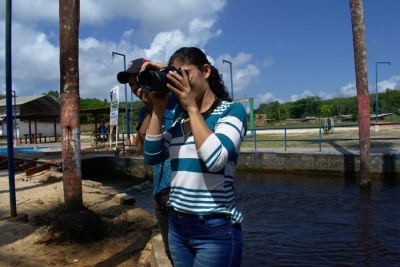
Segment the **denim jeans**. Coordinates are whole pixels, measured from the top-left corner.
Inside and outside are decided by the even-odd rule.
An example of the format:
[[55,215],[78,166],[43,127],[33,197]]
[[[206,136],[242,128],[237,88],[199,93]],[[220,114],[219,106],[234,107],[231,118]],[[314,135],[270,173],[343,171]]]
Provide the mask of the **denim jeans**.
[[198,267],[202,266],[211,267],[240,266],[241,262],[243,243],[242,231],[240,224],[232,225],[230,222],[229,217],[221,214],[205,215],[204,217],[192,215],[184,215],[176,212],[170,207],[169,216],[169,242],[170,250],[173,261],[175,267],[187,267],[194,266]]

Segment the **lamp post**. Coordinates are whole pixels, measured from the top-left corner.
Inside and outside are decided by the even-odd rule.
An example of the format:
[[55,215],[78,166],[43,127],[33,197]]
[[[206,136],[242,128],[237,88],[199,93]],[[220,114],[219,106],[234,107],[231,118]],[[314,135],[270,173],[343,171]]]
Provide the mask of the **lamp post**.
[[[129,119],[128,111],[127,96],[127,86],[125,83],[125,108],[126,118],[127,136],[130,141]],[[118,55],[123,57],[124,61],[124,72],[126,69],[126,60],[125,55],[120,53],[114,52],[112,52],[112,56],[114,60],[114,55]]]
[[231,94],[232,100],[234,99],[233,90],[233,83],[232,68],[232,63],[230,61],[223,59],[223,63],[228,63],[230,65],[230,69],[231,85]]
[[16,93],[13,89],[11,92],[12,92],[12,96],[14,99],[14,131],[15,145],[19,144],[18,143],[17,128],[17,122],[16,120],[17,116],[17,112],[16,97]]
[[375,103],[376,119],[376,123],[378,123],[378,108],[379,110],[378,103],[378,65],[381,64],[389,64],[387,65],[391,66],[391,62],[376,62],[376,69],[375,67],[376,73],[376,90]]

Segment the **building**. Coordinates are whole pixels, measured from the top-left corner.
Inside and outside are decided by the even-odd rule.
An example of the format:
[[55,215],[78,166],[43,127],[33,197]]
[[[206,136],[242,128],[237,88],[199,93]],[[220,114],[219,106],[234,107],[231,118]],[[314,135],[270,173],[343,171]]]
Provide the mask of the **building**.
[[270,120],[267,119],[267,114],[255,114],[255,125],[263,125],[268,124],[266,123]]
[[[13,136],[18,138],[20,142],[31,143],[36,142],[45,142],[51,138],[56,141],[57,137],[61,135],[60,114],[60,103],[47,95],[43,95],[39,96],[28,96],[12,97],[12,112],[14,116],[16,111],[16,117],[13,116],[12,121],[13,125]],[[2,99],[0,102],[0,136],[7,136],[7,114],[6,99]]]

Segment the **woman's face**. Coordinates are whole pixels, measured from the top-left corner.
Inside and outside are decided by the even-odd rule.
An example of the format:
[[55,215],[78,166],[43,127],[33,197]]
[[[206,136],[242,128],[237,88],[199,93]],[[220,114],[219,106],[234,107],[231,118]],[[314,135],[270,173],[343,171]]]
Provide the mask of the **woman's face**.
[[185,71],[187,75],[193,92],[196,100],[201,98],[209,88],[206,78],[208,78],[209,74],[209,70],[210,66],[206,64],[200,69],[196,66],[191,64],[183,63],[175,61],[172,65],[174,67],[182,71],[182,72]]

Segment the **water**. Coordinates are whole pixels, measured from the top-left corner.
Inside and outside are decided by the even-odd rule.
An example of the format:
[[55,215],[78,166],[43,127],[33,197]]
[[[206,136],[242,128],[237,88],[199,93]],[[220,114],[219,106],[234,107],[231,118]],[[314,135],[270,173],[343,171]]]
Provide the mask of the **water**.
[[400,266],[400,187],[396,185],[375,185],[371,193],[361,193],[357,183],[349,183],[340,177],[313,177],[298,175],[240,173],[236,182],[238,200],[238,204],[245,216],[243,223],[243,228],[245,244],[242,266]]
[[[14,153],[23,154],[34,154],[44,152],[55,151],[59,151],[61,150],[61,146],[36,146],[32,147],[13,147]],[[1,148],[0,149],[0,154],[6,154],[8,153],[8,149],[7,147],[3,147]]]
[[[359,190],[358,182],[348,181],[342,177],[278,174],[259,174],[244,172],[237,175],[236,184],[236,191],[238,204],[245,217],[242,224],[245,243],[242,266],[351,266],[400,266],[400,187],[399,183],[383,184],[379,181],[374,181],[371,193],[363,193]],[[136,195],[137,205],[143,207],[152,212],[152,206],[151,193],[147,192],[145,198]]]

